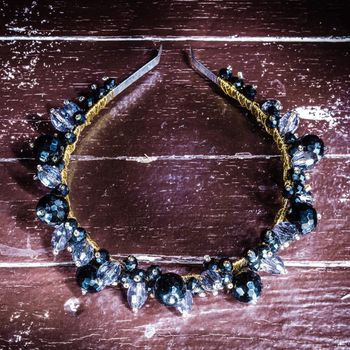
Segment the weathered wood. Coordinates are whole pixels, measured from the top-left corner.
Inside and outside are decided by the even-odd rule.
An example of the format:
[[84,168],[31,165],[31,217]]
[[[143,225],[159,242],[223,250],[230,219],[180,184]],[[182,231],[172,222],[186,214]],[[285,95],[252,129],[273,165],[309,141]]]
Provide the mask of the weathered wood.
[[238,0],[223,1],[219,0],[195,1],[147,1],[147,6],[143,0],[131,1],[104,1],[103,7],[92,1],[86,1],[83,6],[80,2],[72,2],[52,1],[48,2],[20,0],[20,1],[4,3],[2,7],[2,23],[1,34],[12,35],[71,35],[150,36],[199,35],[203,36],[224,35],[275,35],[280,36],[297,35],[302,36],[319,35],[332,36],[349,34],[348,22],[349,2],[345,0],[335,1],[309,1],[305,0],[281,2],[277,0],[252,1]]
[[[0,52],[0,95],[0,225],[0,349],[40,349],[44,348],[105,349],[346,349],[350,348],[349,324],[350,320],[349,249],[349,109],[350,68],[348,61],[350,44],[332,36],[349,36],[348,1],[325,2],[293,1],[208,1],[134,2],[106,0],[103,4],[53,1],[17,1],[2,4],[0,13]],[[116,255],[137,254],[142,262],[160,262],[164,270],[197,272],[203,254],[236,256],[257,240],[260,230],[270,225],[278,207],[280,166],[276,150],[268,136],[232,102],[190,68],[183,51],[191,45],[200,59],[214,72],[228,64],[243,72],[247,81],[259,84],[259,99],[278,97],[287,111],[298,106],[302,117],[300,134],[313,132],[321,136],[327,145],[327,156],[315,170],[311,182],[316,200],[315,206],[322,215],[317,231],[280,253],[288,265],[289,275],[276,277],[263,275],[264,293],[257,306],[242,305],[225,296],[195,299],[194,311],[186,320],[152,300],[136,316],[130,312],[120,290],[108,289],[99,294],[82,297],[74,279],[75,270],[66,252],[54,259],[49,248],[52,229],[43,226],[33,217],[37,199],[47,191],[33,182],[34,163],[25,143],[41,133],[50,132],[47,110],[67,98],[73,98],[91,83],[106,75],[122,79],[149,59],[153,48],[159,45],[153,38],[166,40],[160,66],[117,99],[85,133],[70,168],[73,207],[81,223],[99,243]],[[77,297],[80,304],[77,313],[64,311],[64,303],[72,297]],[[45,40],[58,36],[52,41],[13,41],[12,35],[41,36]],[[229,42],[236,34],[242,42]],[[306,36],[318,43],[302,42]],[[104,36],[113,37],[112,41],[102,42]]]
[[[175,310],[168,309],[153,300],[148,301],[146,306],[136,316],[127,308],[123,294],[120,290],[108,289],[98,294],[81,297],[74,280],[74,268],[39,268],[37,269],[8,269],[2,270],[0,294],[2,302],[0,308],[1,335],[0,346],[7,349],[29,348],[34,349],[48,348],[101,349],[128,349],[132,348],[151,349],[225,349],[229,348],[270,349],[331,349],[344,350],[350,347],[348,326],[350,321],[350,301],[348,271],[341,269],[289,269],[289,274],[278,277],[263,276],[264,294],[256,306],[248,306],[234,301],[230,295],[194,299],[194,310],[188,318],[179,317]],[[78,298],[79,306],[77,312],[66,312],[63,305],[72,297]]]

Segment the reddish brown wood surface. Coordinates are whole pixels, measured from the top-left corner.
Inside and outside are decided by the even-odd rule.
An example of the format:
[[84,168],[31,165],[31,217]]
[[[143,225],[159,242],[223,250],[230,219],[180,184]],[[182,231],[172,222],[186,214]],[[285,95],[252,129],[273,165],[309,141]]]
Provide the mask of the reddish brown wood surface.
[[[346,349],[350,348],[349,221],[349,105],[348,92],[350,87],[349,42],[328,42],[331,36],[349,34],[347,1],[318,2],[288,1],[283,6],[277,1],[235,1],[105,2],[97,7],[95,3],[15,1],[1,7],[0,46],[1,77],[0,134],[0,284],[0,348],[9,349],[97,349]],[[152,300],[137,316],[128,310],[122,290],[108,289],[97,295],[82,297],[74,280],[74,270],[67,252],[54,259],[50,249],[51,230],[38,223],[34,215],[35,202],[47,191],[32,181],[35,165],[26,143],[42,132],[50,132],[47,109],[61,104],[63,99],[73,97],[104,75],[116,76],[121,80],[148,60],[159,43],[150,39],[155,36],[168,40],[170,36],[183,36],[180,41],[165,41],[160,65],[117,99],[84,134],[70,168],[72,206],[80,222],[100,244],[117,257],[136,253],[144,263],[158,260],[167,271],[198,271],[202,255],[239,256],[246,247],[256,242],[261,231],[270,225],[279,206],[280,163],[274,145],[247,114],[189,67],[184,50],[188,50],[190,40],[199,58],[215,71],[228,64],[243,72],[247,80],[258,84],[260,98],[279,97],[286,110],[298,107],[302,117],[299,134],[312,132],[322,136],[327,146],[327,156],[313,172],[312,185],[318,211],[322,216],[317,231],[280,253],[288,265],[289,274],[279,277],[263,275],[264,293],[257,306],[240,305],[228,296],[195,299],[194,311],[186,320]],[[230,42],[229,35],[262,37],[311,36],[319,38],[319,42]],[[59,36],[54,41],[12,40],[11,35]],[[63,304],[72,298],[79,298],[78,312],[67,312]],[[227,35],[227,42],[202,42]],[[95,41],[106,35],[115,37],[109,42]],[[79,41],[72,41],[72,36],[82,36]]]

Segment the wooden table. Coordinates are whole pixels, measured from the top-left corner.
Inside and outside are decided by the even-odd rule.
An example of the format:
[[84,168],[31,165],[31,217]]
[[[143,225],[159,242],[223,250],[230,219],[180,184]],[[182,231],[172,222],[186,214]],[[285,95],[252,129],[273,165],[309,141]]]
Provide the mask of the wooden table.
[[[1,58],[0,201],[0,348],[7,349],[350,349],[349,208],[349,134],[350,44],[348,15],[349,1],[236,1],[122,1],[48,2],[38,1],[3,1],[0,12]],[[184,53],[191,45],[201,60],[214,71],[231,63],[235,72],[242,71],[247,81],[258,84],[260,99],[278,97],[286,110],[298,107],[302,117],[299,134],[317,133],[327,144],[327,155],[313,173],[312,184],[317,210],[322,216],[316,231],[280,253],[290,273],[277,277],[263,274],[264,293],[256,306],[238,304],[230,295],[195,299],[193,313],[185,319],[151,299],[136,316],[128,309],[123,292],[115,288],[82,297],[75,281],[75,269],[67,252],[54,258],[50,247],[51,229],[39,223],[33,214],[37,201],[47,191],[31,180],[36,166],[26,144],[41,133],[52,132],[48,116],[48,108],[61,105],[63,99],[72,98],[105,75],[123,79],[147,61],[162,41],[165,49],[159,67],[121,95],[85,133],[70,168],[72,204],[82,226],[116,257],[135,254],[144,266],[151,261],[159,262],[165,271],[199,271],[203,255],[238,257],[248,247],[256,243],[262,230],[270,226],[279,207],[281,166],[276,149],[269,138],[237,105],[191,69]],[[78,303],[76,313],[68,308],[67,301]]]

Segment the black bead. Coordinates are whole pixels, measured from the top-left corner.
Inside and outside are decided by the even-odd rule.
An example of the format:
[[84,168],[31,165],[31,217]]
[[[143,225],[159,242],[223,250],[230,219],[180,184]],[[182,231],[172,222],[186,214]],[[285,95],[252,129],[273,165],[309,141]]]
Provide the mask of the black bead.
[[165,273],[160,276],[156,282],[155,287],[155,295],[159,302],[167,306],[176,306],[180,300],[184,298],[186,290],[186,287],[182,277],[174,273]]
[[103,248],[95,252],[95,257],[96,261],[98,264],[102,264],[110,260],[110,256],[108,250],[107,250]]
[[272,253],[270,248],[268,244],[264,243],[262,243],[257,246],[248,250],[246,254],[246,258],[248,262],[248,267],[255,271],[256,271],[260,268],[261,260],[261,259],[266,257],[270,254]]
[[59,163],[63,156],[64,148],[63,144],[59,138],[49,135],[41,135],[35,140],[34,145],[34,151],[36,160],[42,163],[55,165],[55,164]]
[[85,123],[86,121],[86,115],[80,111],[78,112],[76,112],[73,116],[74,120],[76,125],[81,125]]
[[230,83],[235,86],[237,90],[241,90],[244,86],[244,80],[240,78],[233,76],[229,79],[229,81]]
[[302,170],[291,168],[290,170],[289,168],[288,175],[289,179],[294,182],[299,182],[303,184],[305,183],[306,179],[305,174]]
[[296,142],[297,138],[293,133],[289,132],[284,135],[284,140],[286,144],[290,145]]
[[232,70],[229,66],[228,68],[224,68],[220,69],[219,73],[219,77],[225,80],[229,80],[232,76]]
[[245,96],[246,97],[251,100],[254,100],[257,94],[257,92],[256,88],[251,85],[246,85],[242,90],[242,92]]
[[130,272],[130,276],[133,281],[138,283],[140,282],[144,282],[146,278],[146,271],[142,269],[135,269]]
[[82,241],[87,238],[87,233],[85,229],[81,227],[78,227],[73,233],[73,234],[70,240],[70,244],[75,244]]
[[104,84],[104,88],[108,91],[110,91],[116,87],[116,80],[112,78],[108,78],[105,82]]
[[267,120],[267,126],[271,128],[277,128],[279,124],[279,119],[274,116],[271,115]]
[[126,270],[129,271],[131,271],[137,268],[138,264],[137,259],[133,256],[129,255],[126,259],[123,260],[124,265]]
[[82,289],[87,292],[94,293],[98,291],[99,287],[99,286],[96,280],[97,271],[97,267],[93,264],[90,263],[88,264],[78,268],[76,273],[76,277],[77,283],[80,287]]
[[146,279],[149,281],[154,281],[159,278],[159,277],[161,274],[161,270],[160,266],[156,265],[152,265],[148,267],[146,271]]
[[256,301],[261,294],[262,288],[262,284],[260,276],[256,273],[248,269],[247,270],[243,270],[234,276],[233,280],[233,284],[232,295],[238,300],[242,302],[249,302]]
[[284,198],[288,198],[288,199],[292,197],[294,194],[294,190],[293,186],[289,185],[286,185],[283,189],[282,194]]
[[52,226],[56,226],[60,224],[65,221],[68,215],[69,209],[68,203],[63,197],[52,194],[48,194],[50,195],[46,195],[40,199],[36,208],[36,214],[40,221],[47,224]]
[[69,189],[67,185],[65,184],[61,184],[57,186],[53,191],[53,193],[63,197],[66,197],[69,193]]
[[218,267],[222,272],[231,272],[233,270],[233,266],[231,261],[227,258],[223,258],[219,260]]
[[268,244],[269,248],[270,249],[272,253],[276,253],[279,249],[281,245],[281,243],[277,235],[274,231],[270,230],[266,230],[262,233],[261,238],[262,242]]
[[232,283],[233,275],[231,271],[231,273],[229,272],[225,272],[222,276],[222,282],[226,287],[227,285]]
[[104,97],[108,92],[104,87],[99,87],[98,89],[97,87],[96,93],[95,95],[97,99],[100,99]]
[[304,203],[295,203],[289,210],[287,214],[287,218],[291,223],[295,224],[299,231],[303,234],[308,234],[316,228],[317,224],[317,213],[315,209],[311,205]]
[[79,104],[83,111],[88,111],[95,103],[96,102],[94,96],[92,95],[89,95],[85,96],[80,96],[79,99]]
[[129,284],[132,280],[130,274],[130,272],[123,270],[125,271],[121,271],[119,278],[119,281],[123,284]]
[[72,132],[68,132],[64,134],[64,141],[69,145],[75,143],[77,138],[76,139],[76,135]]

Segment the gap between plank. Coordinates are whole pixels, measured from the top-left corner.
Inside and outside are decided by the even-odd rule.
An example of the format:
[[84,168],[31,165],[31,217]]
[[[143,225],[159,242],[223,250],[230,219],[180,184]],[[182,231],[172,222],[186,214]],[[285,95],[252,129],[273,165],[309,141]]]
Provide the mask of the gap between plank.
[[[184,266],[189,265],[193,266],[201,265],[204,257],[187,257],[167,256],[145,255],[133,254],[139,261],[149,263],[171,264],[184,265]],[[343,261],[288,261],[284,261],[286,267],[309,268],[350,268],[350,261],[345,260]],[[69,261],[59,262],[47,262],[0,262],[0,268],[29,268],[52,267],[64,267],[66,266],[71,267],[75,266],[73,262]],[[114,258],[118,259],[122,259],[122,257],[113,255]],[[229,259],[237,259],[231,257]]]
[[[203,160],[215,160],[219,161],[228,160],[236,160],[263,159],[280,158],[280,155],[254,155],[248,152],[244,152],[240,153],[237,153],[233,155],[174,155],[148,156],[149,155],[138,156],[120,156],[110,157],[102,156],[80,155],[72,155],[71,159],[75,161],[101,161],[105,160],[128,161],[132,161],[142,163],[148,163],[156,161],[180,161]],[[26,160],[30,161],[34,161],[35,159],[30,157],[16,158],[8,157],[10,158],[0,158],[0,163],[14,163]],[[324,158],[331,159],[346,159],[350,158],[350,154],[326,154]]]
[[247,36],[230,35],[226,36],[0,36],[0,41],[86,41],[90,42],[101,41],[118,42],[141,41],[177,42],[198,41],[203,42],[282,42],[305,43],[339,43],[350,42],[350,36],[312,36],[308,37],[298,36]]

